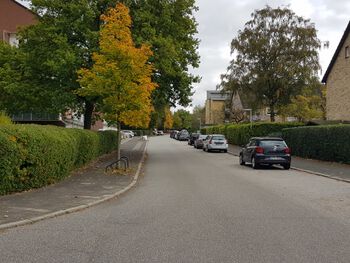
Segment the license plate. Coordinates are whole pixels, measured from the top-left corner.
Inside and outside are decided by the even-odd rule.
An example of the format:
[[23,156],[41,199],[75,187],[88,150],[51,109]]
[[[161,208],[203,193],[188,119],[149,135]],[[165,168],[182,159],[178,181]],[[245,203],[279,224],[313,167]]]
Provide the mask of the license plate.
[[273,160],[281,160],[284,158],[278,157],[270,157],[266,159]]
[[221,145],[224,143],[222,142],[217,142],[214,144]]

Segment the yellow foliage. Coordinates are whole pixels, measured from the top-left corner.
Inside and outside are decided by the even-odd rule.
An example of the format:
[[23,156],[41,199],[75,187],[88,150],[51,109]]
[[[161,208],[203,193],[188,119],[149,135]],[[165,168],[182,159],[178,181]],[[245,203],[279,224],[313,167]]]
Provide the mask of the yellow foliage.
[[130,29],[131,25],[131,20],[128,8],[119,2],[115,8],[109,9],[106,14],[101,16],[102,24],[100,32],[100,51],[93,54],[92,58],[94,62],[92,69],[82,69],[78,71],[80,84],[82,88],[78,91],[79,95],[87,97],[96,97],[100,98],[101,111],[105,120],[121,122],[129,126],[140,127],[148,127],[150,120],[150,115],[152,107],[151,98],[152,91],[156,88],[156,84],[152,82],[151,77],[154,66],[147,61],[152,54],[152,52],[149,46],[143,45],[139,48],[136,48],[133,42]]
[[0,124],[12,124],[11,118],[8,116],[7,116],[5,112],[0,111]]
[[165,129],[169,129],[173,128],[173,122],[174,124],[173,115],[171,111],[170,111],[169,107],[166,107],[165,110],[165,116],[164,127]]

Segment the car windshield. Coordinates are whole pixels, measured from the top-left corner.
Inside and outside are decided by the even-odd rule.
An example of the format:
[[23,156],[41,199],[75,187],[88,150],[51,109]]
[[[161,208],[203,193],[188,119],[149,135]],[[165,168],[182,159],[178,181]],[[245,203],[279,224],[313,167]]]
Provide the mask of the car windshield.
[[225,137],[223,136],[213,136],[212,139],[215,140],[225,140]]
[[265,146],[270,147],[276,146],[279,147],[286,147],[286,143],[284,141],[280,140],[264,140],[260,141],[259,145],[263,147]]
[[199,139],[203,139],[202,140],[206,138],[208,136],[206,135],[201,135],[200,134]]

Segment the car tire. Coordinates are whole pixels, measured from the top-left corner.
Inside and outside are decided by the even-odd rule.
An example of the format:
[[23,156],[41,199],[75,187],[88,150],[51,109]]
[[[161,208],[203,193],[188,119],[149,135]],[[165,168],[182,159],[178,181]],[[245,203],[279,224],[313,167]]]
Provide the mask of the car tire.
[[282,165],[285,170],[289,170],[291,165],[290,166],[290,162],[289,164],[284,164]]
[[245,162],[243,160],[243,156],[241,153],[239,156],[239,164],[243,166],[244,164],[245,166]]
[[251,160],[252,168],[254,169],[258,169],[259,168],[259,164],[255,162],[257,161],[256,160],[254,156],[253,156]]
[[227,153],[227,149],[222,152]]

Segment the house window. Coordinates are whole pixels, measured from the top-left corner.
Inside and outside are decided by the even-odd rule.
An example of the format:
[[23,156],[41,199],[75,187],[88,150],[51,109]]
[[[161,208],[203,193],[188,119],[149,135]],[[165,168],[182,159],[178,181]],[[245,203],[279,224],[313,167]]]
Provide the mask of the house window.
[[350,54],[350,51],[349,46],[346,46],[345,49],[345,58],[349,58]]

